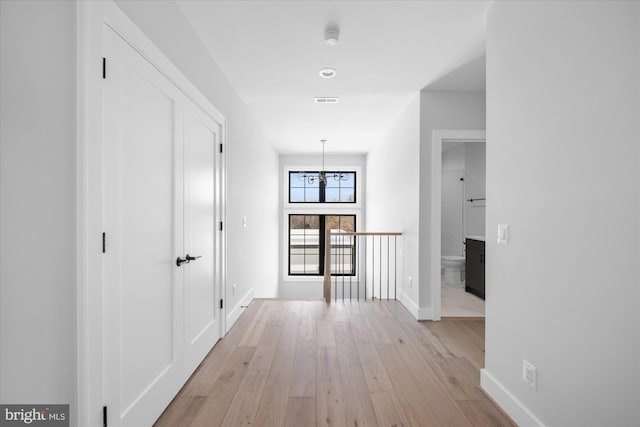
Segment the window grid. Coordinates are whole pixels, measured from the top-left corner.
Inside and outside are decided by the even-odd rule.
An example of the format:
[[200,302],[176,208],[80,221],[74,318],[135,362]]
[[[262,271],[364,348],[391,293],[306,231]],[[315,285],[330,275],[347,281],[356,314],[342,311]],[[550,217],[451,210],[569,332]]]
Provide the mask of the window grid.
[[[288,272],[290,276],[324,276],[324,261],[326,228],[330,226],[333,231],[356,232],[356,215],[325,215],[289,214],[289,227]],[[334,236],[331,241],[331,256],[332,276],[355,276],[355,263],[356,245],[353,236],[344,237]],[[308,234],[307,230],[318,230]]]
[[[302,203],[356,203],[357,198],[356,189],[356,181],[357,177],[355,171],[326,171],[327,181],[327,185],[323,184],[316,178],[313,184],[310,184],[307,179],[303,180],[299,178],[302,174],[317,176],[320,171],[289,171],[289,203],[295,204]],[[344,181],[333,178],[340,173],[348,178]]]

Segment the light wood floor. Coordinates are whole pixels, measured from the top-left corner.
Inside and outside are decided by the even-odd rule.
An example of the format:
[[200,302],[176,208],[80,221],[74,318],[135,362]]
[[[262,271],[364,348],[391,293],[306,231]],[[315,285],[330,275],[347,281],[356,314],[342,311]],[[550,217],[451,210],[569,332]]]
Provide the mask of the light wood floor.
[[441,313],[443,317],[485,317],[485,301],[473,294],[465,291],[465,284],[450,284],[443,281],[441,285]]
[[156,426],[196,426],[241,425],[270,426],[509,426],[513,425],[479,389],[479,371],[484,365],[484,318],[450,318],[437,322],[417,322],[395,301],[353,302],[326,304],[320,301],[254,300],[224,339],[218,343],[158,420]]

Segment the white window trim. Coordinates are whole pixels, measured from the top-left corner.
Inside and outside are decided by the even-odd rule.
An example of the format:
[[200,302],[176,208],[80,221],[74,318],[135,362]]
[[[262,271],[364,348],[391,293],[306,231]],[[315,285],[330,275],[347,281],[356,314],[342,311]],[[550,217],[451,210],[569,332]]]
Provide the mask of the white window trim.
[[[289,214],[325,215],[356,215],[356,231],[362,231],[363,227],[362,219],[363,219],[361,204],[362,192],[362,168],[359,166],[339,166],[327,165],[324,169],[330,171],[341,171],[348,172],[352,171],[356,173],[356,203],[289,203],[289,172],[296,171],[314,171],[319,169],[317,165],[305,165],[301,166],[285,166],[283,169],[283,188],[282,241],[282,270],[283,281],[288,282],[322,283],[324,279],[322,276],[289,275],[288,255],[289,247]],[[357,279],[357,271],[355,276],[351,276]]]
[[317,165],[307,166],[285,166],[283,172],[283,209],[307,209],[319,206],[333,210],[354,209],[361,209],[362,187],[362,171],[360,166],[325,166],[325,171],[356,172],[356,203],[289,203],[289,173],[293,171],[315,171],[322,168]]

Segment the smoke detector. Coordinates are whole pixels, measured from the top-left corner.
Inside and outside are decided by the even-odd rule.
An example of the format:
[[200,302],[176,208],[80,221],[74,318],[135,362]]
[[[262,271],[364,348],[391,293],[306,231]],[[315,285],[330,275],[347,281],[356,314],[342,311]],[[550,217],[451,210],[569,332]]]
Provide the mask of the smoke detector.
[[338,43],[339,37],[339,29],[338,27],[333,25],[329,25],[325,30],[324,36],[325,42],[326,44],[330,46],[334,46]]

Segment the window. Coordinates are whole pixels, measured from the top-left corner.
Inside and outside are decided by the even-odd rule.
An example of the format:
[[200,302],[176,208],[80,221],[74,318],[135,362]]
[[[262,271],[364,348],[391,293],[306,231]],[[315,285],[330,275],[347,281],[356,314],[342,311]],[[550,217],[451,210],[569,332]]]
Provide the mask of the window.
[[[325,237],[327,228],[335,233],[356,231],[356,215],[289,214],[289,263],[289,275],[296,276],[322,276],[324,272]],[[331,253],[332,275],[345,276],[355,276],[355,238],[351,236],[333,236],[331,242]]]
[[289,203],[356,203],[356,172],[326,171],[327,182],[324,185],[319,178],[320,171],[289,171]]
[[331,248],[331,261],[332,275],[351,277],[356,277],[358,272],[357,263],[356,239],[337,231],[352,232],[363,227],[359,222],[362,210],[364,177],[361,165],[326,165],[325,169],[326,183],[320,183],[320,169],[314,161],[314,165],[300,163],[283,166],[281,185],[283,210],[281,231],[282,245],[281,265],[282,277],[285,282],[312,283],[320,282],[325,270],[325,238],[327,229],[333,230],[337,237],[332,237]]

